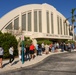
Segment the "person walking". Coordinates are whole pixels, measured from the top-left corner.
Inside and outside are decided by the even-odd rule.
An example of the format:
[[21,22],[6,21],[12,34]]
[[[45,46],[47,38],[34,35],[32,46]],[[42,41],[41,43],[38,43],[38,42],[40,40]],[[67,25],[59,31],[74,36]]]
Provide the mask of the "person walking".
[[14,60],[14,55],[13,52],[14,54],[14,50],[13,46],[10,46],[9,51],[9,63],[12,63]]
[[0,68],[2,68],[2,63],[3,55],[4,51],[2,47],[0,45]]

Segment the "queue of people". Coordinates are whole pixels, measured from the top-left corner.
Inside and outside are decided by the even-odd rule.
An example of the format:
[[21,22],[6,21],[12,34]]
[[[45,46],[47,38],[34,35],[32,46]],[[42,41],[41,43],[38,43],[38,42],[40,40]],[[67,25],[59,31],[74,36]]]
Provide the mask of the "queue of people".
[[[62,52],[65,50],[71,52],[71,50],[75,48],[74,44],[72,43],[70,44],[69,42],[68,44],[62,43],[59,44],[58,42],[56,43],[51,43],[50,45],[46,44],[44,44],[44,42],[41,44],[37,44],[35,46],[32,42],[30,46],[29,45],[25,45],[24,50],[24,55],[25,59],[30,61],[30,60],[35,58],[35,56],[42,56],[42,54],[49,54],[49,52],[55,52],[59,49],[61,49],[61,53]],[[14,60],[14,50],[13,46],[10,46],[9,51],[9,63],[12,63]],[[0,45],[0,68],[2,68],[2,62],[4,51],[2,47]],[[22,59],[22,48],[21,47],[17,48],[19,49],[19,59],[22,60],[21,57]]]
[[[38,43],[34,46],[32,43],[30,46],[26,45],[25,48],[25,59],[29,60],[34,59],[35,56],[41,56],[43,54],[49,54],[49,52],[57,52],[59,48],[61,51],[61,52],[65,52],[63,51],[65,50],[70,52],[71,49],[74,49],[74,45],[72,43],[72,45],[68,43],[69,44],[61,43],[59,45],[58,41],[57,43],[51,43],[50,45],[42,43],[43,44],[38,44]],[[73,47],[72,48],[72,46],[73,46]]]

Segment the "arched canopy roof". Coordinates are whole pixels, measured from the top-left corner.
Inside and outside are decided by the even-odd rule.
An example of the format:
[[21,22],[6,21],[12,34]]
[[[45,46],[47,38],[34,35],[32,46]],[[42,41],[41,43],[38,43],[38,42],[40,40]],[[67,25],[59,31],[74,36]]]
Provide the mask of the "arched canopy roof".
[[9,12],[3,16],[0,20],[0,30],[10,21],[16,17],[17,16],[22,14],[20,13],[26,12],[24,11],[29,11],[35,9],[46,9],[50,10],[51,9],[53,11],[57,11],[58,15],[59,14],[63,17],[65,18],[62,14],[58,12],[54,7],[48,4],[44,3],[45,4],[32,4],[21,6]]

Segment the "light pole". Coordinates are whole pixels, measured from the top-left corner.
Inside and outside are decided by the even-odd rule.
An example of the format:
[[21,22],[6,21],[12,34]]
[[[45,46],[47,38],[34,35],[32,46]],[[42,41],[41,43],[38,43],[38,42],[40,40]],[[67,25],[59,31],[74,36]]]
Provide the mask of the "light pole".
[[22,43],[21,41],[22,45],[22,48],[21,46],[22,52],[21,50],[22,54],[22,57],[21,55],[22,59],[22,65],[24,62],[24,36],[22,34],[21,40],[22,38]]

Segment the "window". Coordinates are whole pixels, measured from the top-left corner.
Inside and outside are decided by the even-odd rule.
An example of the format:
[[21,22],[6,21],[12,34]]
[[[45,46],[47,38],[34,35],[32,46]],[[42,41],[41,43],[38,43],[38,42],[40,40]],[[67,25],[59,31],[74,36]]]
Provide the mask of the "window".
[[51,29],[52,35],[54,32],[53,21],[53,13],[51,13]]
[[5,29],[12,29],[12,22],[9,24],[8,25]]
[[37,11],[34,11],[34,31],[37,32]]
[[46,12],[47,18],[47,33],[49,33],[49,12]]
[[42,32],[42,13],[43,12],[39,11],[39,32]]
[[60,29],[61,31],[60,31],[62,35],[62,20],[60,17]]
[[29,12],[28,15],[28,31],[31,31],[31,12]]
[[64,32],[64,36],[65,34],[65,24],[63,20]]
[[67,28],[68,24],[66,22],[66,35],[68,35],[68,29]]
[[57,16],[57,21],[58,31],[58,35],[60,33],[59,30],[59,16]]
[[26,14],[22,15],[22,30],[25,30],[26,32]]
[[15,19],[14,22],[14,29],[17,30],[19,29],[19,17]]

